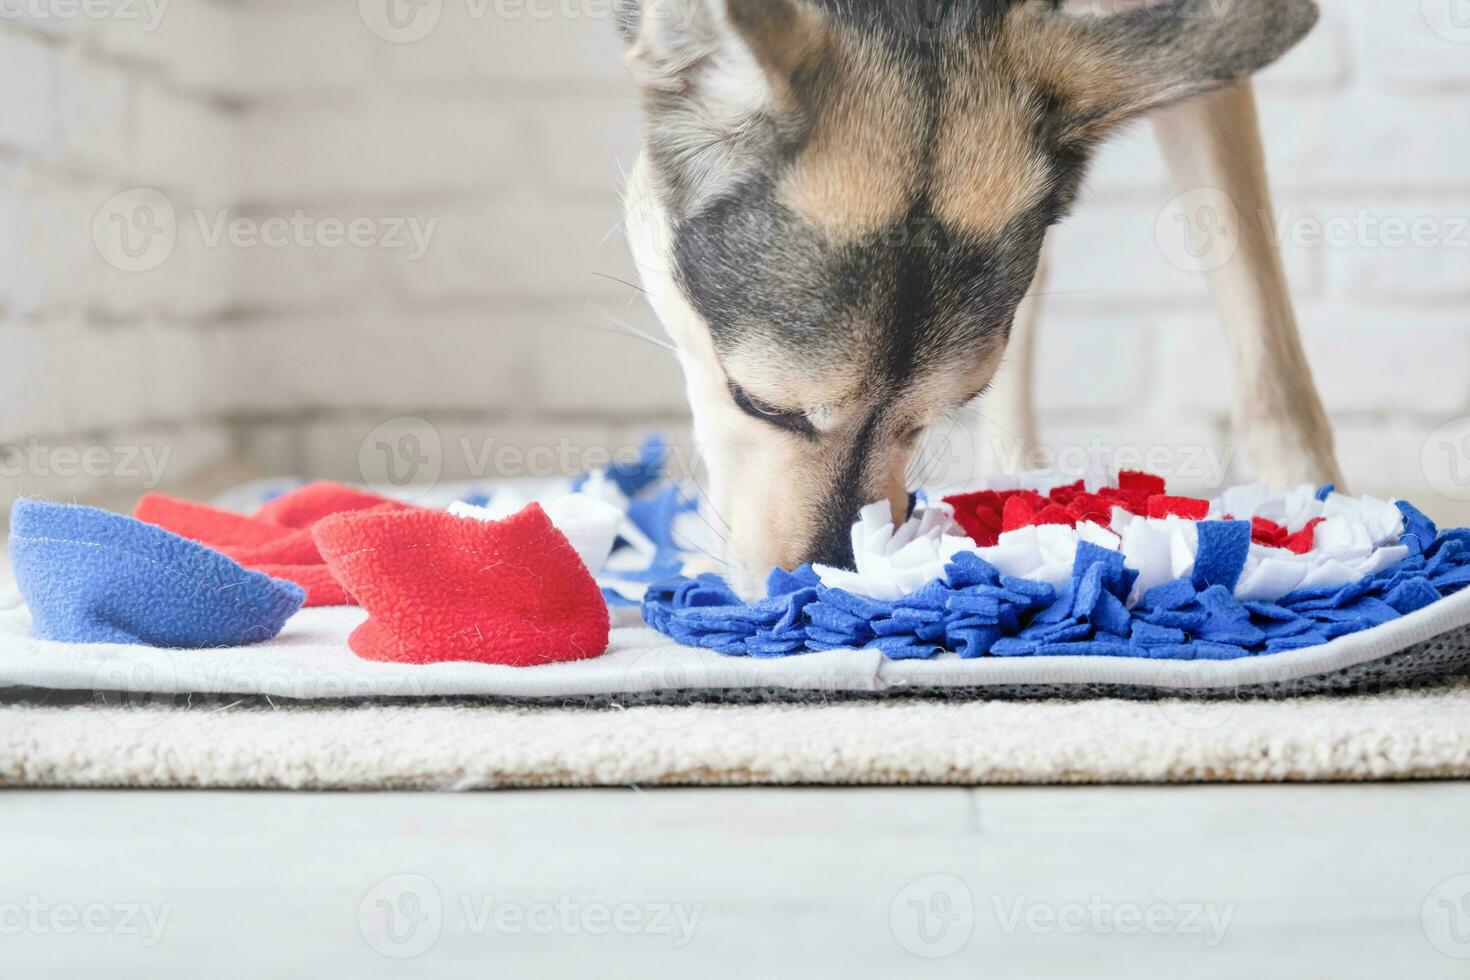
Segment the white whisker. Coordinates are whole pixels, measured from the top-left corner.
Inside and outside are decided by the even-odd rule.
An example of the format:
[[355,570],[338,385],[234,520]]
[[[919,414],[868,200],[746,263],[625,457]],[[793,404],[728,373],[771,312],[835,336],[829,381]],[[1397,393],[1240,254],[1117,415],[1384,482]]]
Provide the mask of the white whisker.
[[594,304],[592,308],[613,325],[609,327],[602,327],[592,324],[581,324],[590,328],[599,329],[606,329],[648,342],[666,352],[677,359],[678,351],[673,345],[617,317]]

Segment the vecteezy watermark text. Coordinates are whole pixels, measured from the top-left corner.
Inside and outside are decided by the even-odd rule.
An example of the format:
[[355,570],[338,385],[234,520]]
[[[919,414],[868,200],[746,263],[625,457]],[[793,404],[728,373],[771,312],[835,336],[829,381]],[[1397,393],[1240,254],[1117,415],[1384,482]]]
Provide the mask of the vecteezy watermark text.
[[518,901],[490,894],[459,894],[447,902],[435,882],[422,874],[397,874],[379,881],[364,895],[358,906],[358,927],[369,947],[391,958],[410,958],[428,952],[447,928],[476,936],[570,936],[641,935],[667,940],[674,948],[683,948],[693,940],[705,907],[700,903],[579,901],[565,894],[549,900]]
[[1298,213],[1284,209],[1272,214],[1262,211],[1257,216],[1263,229],[1273,236],[1279,246],[1289,243],[1299,248],[1356,248],[1394,250],[1413,247],[1422,249],[1435,248],[1470,249],[1470,215],[1380,215],[1361,209],[1348,213],[1319,215]]
[[1144,471],[1170,479],[1206,487],[1218,487],[1224,484],[1235,455],[1236,447],[1198,444],[1112,445],[1097,437],[1085,444],[1050,446],[1032,446],[1021,441],[998,436],[989,436],[994,462],[1005,475],[1038,470],[1052,470],[1069,473]]
[[76,934],[138,936],[143,947],[152,948],[160,941],[173,911],[172,904],[155,905],[147,903],[90,903],[46,902],[35,896],[29,896],[24,902],[0,902],[0,936],[35,935],[72,935]]
[[[191,213],[197,240],[204,248],[336,250],[382,249],[406,252],[408,261],[417,261],[427,254],[438,226],[438,218],[403,215],[352,215],[315,214],[299,208],[289,214],[265,216],[244,215],[227,208],[210,210],[196,207]],[[174,253],[182,230],[188,227],[167,195],[154,188],[140,187],[124,190],[103,202],[93,217],[92,234],[97,251],[107,263],[124,272],[147,272],[162,267]]]
[[[400,416],[381,422],[365,435],[359,447],[358,459],[360,479],[377,492],[392,495],[414,486],[427,493],[447,471],[470,479],[516,477],[550,478],[593,472],[616,462],[637,460],[641,449],[634,445],[615,447],[565,438],[538,444],[524,445],[491,437],[447,439],[433,422],[417,416]],[[692,447],[676,445],[669,448],[664,472],[683,477],[699,469],[699,455]]]
[[402,216],[340,218],[335,216],[314,216],[299,208],[289,216],[258,218],[236,215],[227,208],[209,212],[200,209],[194,212],[200,236],[206,247],[217,248],[224,242],[241,249],[260,247],[276,249],[291,247],[307,249],[373,248],[406,250],[409,261],[417,261],[427,252],[438,223],[437,218],[424,219]]
[[22,477],[71,479],[81,477],[94,478],[115,477],[129,479],[141,479],[143,489],[154,489],[161,483],[172,451],[171,447],[139,446],[48,446],[33,438],[23,445],[0,447],[0,477],[12,479]]
[[[1095,894],[1086,901],[1047,902],[1022,895],[991,894],[989,904],[997,930],[1007,936],[1025,933],[1042,936],[1067,935],[1179,936],[1198,939],[1206,949],[1218,946],[1225,938],[1237,906],[1200,902],[1137,902],[1109,900]],[[890,904],[890,927],[899,945],[916,956],[931,959],[953,956],[967,945],[976,929],[979,909],[967,882],[951,873],[935,873],[914,879],[895,894]]]
[[702,904],[668,903],[662,902],[642,903],[626,902],[613,904],[576,902],[565,895],[551,901],[522,903],[500,899],[493,896],[460,896],[459,906],[467,928],[474,935],[493,933],[507,935],[527,934],[534,935],[646,935],[667,937],[674,947],[683,948],[692,941],[703,911]]
[[140,31],[152,33],[159,26],[171,0],[0,0],[0,19],[23,20],[35,22],[87,20],[104,21],[138,22]]
[[[396,44],[414,43],[427,37],[439,27],[448,5],[462,10],[464,17],[471,21],[552,21],[609,20],[617,16],[618,4],[613,0],[358,0],[359,14],[367,29],[382,40]],[[657,18],[672,29],[687,28],[705,14],[705,0],[643,0],[640,6],[641,16],[645,21]]]
[[1236,907],[1233,903],[1221,906],[1211,903],[1153,903],[1111,902],[1094,895],[1086,902],[1047,903],[1031,901],[1022,896],[1007,899],[992,895],[993,908],[1002,933],[1009,935],[1022,931],[1039,935],[1064,934],[1175,935],[1200,937],[1205,948],[1214,948],[1224,940]]
[[1290,210],[1242,212],[1226,191],[1205,186],[1181,194],[1166,205],[1156,223],[1157,245],[1168,260],[1182,270],[1199,273],[1210,272],[1226,266],[1236,255],[1243,234],[1257,230],[1280,249],[1289,245],[1300,250],[1333,249],[1358,249],[1389,252],[1407,249],[1470,250],[1470,213],[1381,213],[1363,209],[1340,212],[1303,213]]

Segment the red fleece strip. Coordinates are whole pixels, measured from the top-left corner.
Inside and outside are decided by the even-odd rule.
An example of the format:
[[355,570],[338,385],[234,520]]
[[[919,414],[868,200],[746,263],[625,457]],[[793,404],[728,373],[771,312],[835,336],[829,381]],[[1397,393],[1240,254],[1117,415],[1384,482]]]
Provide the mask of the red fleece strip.
[[410,505],[367,492],[328,481],[318,481],[300,487],[266,503],[255,512],[252,518],[266,523],[297,529],[309,528],[322,519],[341,513],[375,508],[400,509],[413,509]]
[[370,615],[349,637],[350,648],[363,659],[422,664],[446,661],[471,661],[520,667],[597,657],[607,649],[610,627],[607,606],[595,581],[564,535],[554,527],[539,505],[533,504],[505,521],[485,522],[427,510],[387,512],[376,510],[342,514],[322,520],[314,528],[315,541],[334,575]]
[[1147,516],[1155,519],[1173,516],[1195,521],[1203,520],[1208,514],[1210,503],[1201,499],[1160,495],[1149,497]]
[[1285,542],[1284,547],[1297,554],[1302,555],[1310,553],[1315,547],[1315,529],[1326,519],[1318,517],[1311,520],[1303,529],[1288,537]]
[[157,493],[146,493],[139,500],[133,512],[135,519],[159,526],[183,537],[214,547],[254,547],[267,546],[292,534],[290,529],[261,522],[253,518],[221,510],[210,506]]
[[1137,471],[1124,471],[1119,476],[1117,486],[1101,488],[1095,493],[1088,492],[1081,481],[1055,488],[1045,496],[1033,490],[984,491],[947,497],[945,501],[954,507],[956,521],[979,546],[994,546],[1002,533],[1037,525],[1075,525],[1086,521],[1109,526],[1114,506],[1145,517],[1181,516],[1192,520],[1202,520],[1208,513],[1209,501],[1166,495],[1164,479]]
[[[1292,533],[1286,528],[1266,518],[1255,517],[1251,519],[1253,543],[1269,547],[1285,549],[1302,556],[1310,553],[1315,545],[1315,530],[1326,518],[1313,518],[1298,532]],[[1226,520],[1234,519],[1227,515]]]
[[335,483],[318,481],[281,496],[248,517],[206,505],[155,493],[145,494],[134,509],[134,517],[224,553],[247,568],[298,584],[307,591],[306,606],[349,605],[354,601],[330,573],[312,537],[311,527],[320,519],[341,512],[353,512],[365,509],[388,511],[406,509],[407,505]]

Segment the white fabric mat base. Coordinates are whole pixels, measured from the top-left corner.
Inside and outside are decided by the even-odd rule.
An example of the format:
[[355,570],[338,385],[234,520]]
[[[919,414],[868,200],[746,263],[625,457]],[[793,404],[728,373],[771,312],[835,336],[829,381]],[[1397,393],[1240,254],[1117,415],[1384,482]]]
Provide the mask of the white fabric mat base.
[[1029,684],[1120,684],[1183,691],[1289,681],[1367,662],[1470,623],[1470,589],[1398,620],[1312,649],[1220,662],[1097,657],[960,658],[949,654],[927,661],[888,661],[874,650],[837,650],[769,660],[729,656],[677,645],[643,626],[615,629],[609,653],[588,661],[523,668],[467,663],[408,665],[363,661],[350,652],[346,636],[366,615],[354,607],[304,609],[270,642],[239,648],[174,651],[143,646],[57,643],[28,636],[29,615],[17,593],[0,594],[0,686],[82,691],[249,694],[304,700],[378,697],[493,696],[509,698],[569,698],[682,690],[725,691],[781,689],[856,693],[921,688]]

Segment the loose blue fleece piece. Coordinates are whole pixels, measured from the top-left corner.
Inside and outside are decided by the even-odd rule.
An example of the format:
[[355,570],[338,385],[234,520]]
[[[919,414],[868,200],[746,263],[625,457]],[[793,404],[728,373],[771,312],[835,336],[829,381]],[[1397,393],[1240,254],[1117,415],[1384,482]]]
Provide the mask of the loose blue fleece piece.
[[676,575],[684,565],[687,556],[684,550],[674,538],[674,524],[680,514],[698,511],[698,500],[683,494],[677,485],[670,484],[652,496],[630,499],[628,506],[627,518],[655,545],[655,554],[647,568],[636,572],[630,571],[620,572],[618,576],[631,582],[656,582]]
[[21,499],[13,507],[9,548],[16,582],[32,613],[34,636],[55,641],[141,644],[170,648],[233,647],[272,639],[306,599],[300,586],[245,569],[223,554],[132,518],[88,507]]
[[1125,567],[1121,553],[1079,542],[1071,580],[1061,588],[1003,575],[973,552],[958,554],[940,579],[902,600],[880,601],[825,587],[810,567],[771,573],[767,598],[747,606],[718,575],[668,579],[649,588],[642,612],[647,624],[680,642],[733,655],[772,657],[841,647],[875,648],[891,659],[928,658],[947,648],[963,656],[1128,656],[1152,659],[1225,660],[1312,647],[1404,616],[1470,585],[1470,530],[1437,531],[1433,522],[1408,504],[1400,503],[1410,556],[1387,570],[1341,587],[1301,590],[1273,603],[1239,601],[1232,595],[1250,548],[1250,524],[1243,522],[1200,521],[1196,567],[1191,575],[1150,589],[1135,608],[1125,606],[1138,574]]
[[1198,545],[1192,580],[1201,591],[1217,584],[1230,592],[1234,590],[1244,566],[1252,541],[1252,525],[1246,521],[1204,521],[1197,525]]

